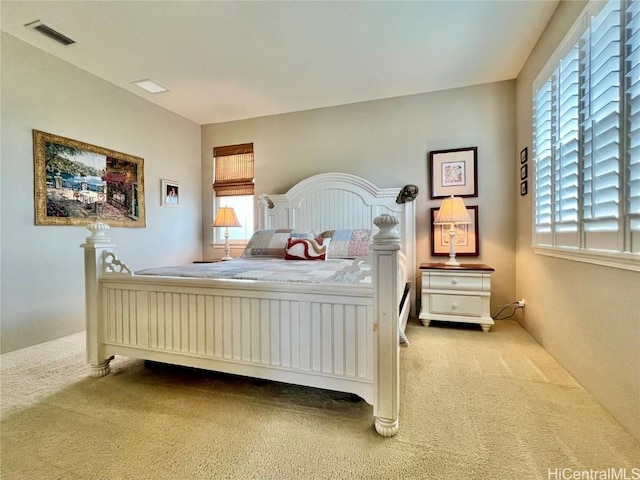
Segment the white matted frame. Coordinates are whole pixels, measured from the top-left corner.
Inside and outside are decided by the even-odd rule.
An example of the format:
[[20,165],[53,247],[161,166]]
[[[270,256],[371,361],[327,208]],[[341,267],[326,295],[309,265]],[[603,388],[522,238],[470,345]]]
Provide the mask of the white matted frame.
[[[466,207],[472,222],[471,224],[464,224],[456,225],[455,248],[456,256],[479,256],[479,234],[478,211],[478,206],[469,206]],[[431,246],[431,256],[449,256],[450,252],[450,238],[448,225],[433,225],[439,208],[431,208],[431,224],[433,228]]]
[[477,166],[477,147],[468,147],[448,150],[430,151],[429,156],[430,192],[430,199],[438,199],[448,197],[452,195],[459,197],[478,197]]
[[168,207],[178,207],[180,204],[180,199],[181,191],[179,182],[171,180],[165,179],[161,179],[161,205]]
[[[261,228],[302,228],[316,222],[315,229],[372,228],[374,235],[370,256],[372,276],[370,285],[354,284],[325,285],[136,275],[115,256],[114,246],[106,235],[108,226],[98,223],[89,226],[93,234],[85,241],[85,266],[87,361],[94,377],[109,374],[109,363],[114,354],[357,394],[372,405],[376,431],[383,436],[393,436],[399,430],[399,331],[404,328],[414,296],[415,218],[413,202],[398,204],[394,201],[402,188],[380,189],[363,179],[347,174],[330,173],[317,175],[301,182],[282,195],[262,196]],[[405,281],[411,302],[402,302]]]

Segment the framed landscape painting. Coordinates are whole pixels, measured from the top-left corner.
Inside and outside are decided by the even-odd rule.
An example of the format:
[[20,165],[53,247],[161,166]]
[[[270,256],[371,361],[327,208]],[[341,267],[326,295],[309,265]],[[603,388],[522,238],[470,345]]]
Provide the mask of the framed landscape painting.
[[138,157],[39,131],[33,129],[35,210],[35,225],[87,225],[99,220],[113,227],[146,227],[145,215],[143,159]]

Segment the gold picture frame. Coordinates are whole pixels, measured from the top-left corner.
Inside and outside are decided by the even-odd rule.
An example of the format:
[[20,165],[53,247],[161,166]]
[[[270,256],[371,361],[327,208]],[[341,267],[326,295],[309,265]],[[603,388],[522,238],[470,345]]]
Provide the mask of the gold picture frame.
[[35,225],[61,225],[84,226],[99,220],[113,227],[146,227],[146,218],[144,184],[144,162],[142,158],[33,129],[35,210]]

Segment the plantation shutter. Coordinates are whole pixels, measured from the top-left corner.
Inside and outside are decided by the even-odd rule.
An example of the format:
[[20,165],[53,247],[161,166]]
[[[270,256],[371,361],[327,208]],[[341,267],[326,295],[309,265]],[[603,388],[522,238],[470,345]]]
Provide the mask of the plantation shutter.
[[640,2],[633,2],[628,4],[625,19],[627,24],[625,47],[625,93],[627,105],[627,134],[628,168],[627,174],[628,182],[627,206],[630,235],[629,250],[633,252],[640,252]]
[[552,120],[552,83],[549,79],[536,91],[534,99],[534,155],[536,184],[535,207],[535,225],[536,243],[550,245],[552,241]]
[[533,101],[533,158],[535,162],[534,211],[534,246],[540,246],[536,253],[558,256],[599,264],[605,262],[613,266],[640,271],[640,259],[630,255],[640,253],[640,0],[590,1],[534,82]]
[[554,86],[555,94],[554,104],[556,105],[554,119],[557,123],[554,132],[554,147],[556,155],[554,178],[555,222],[555,244],[561,246],[579,246],[580,240],[578,234],[579,176],[579,82],[579,49],[575,45],[561,61]]
[[581,42],[581,59],[583,75],[582,103],[583,109],[581,124],[583,143],[583,191],[584,247],[597,249],[622,250],[621,240],[619,236],[620,198],[620,73],[620,1],[609,1],[592,20],[590,27],[584,32]]
[[214,147],[213,151],[215,164],[214,173],[214,182],[213,187],[217,196],[229,196],[250,195],[254,195],[254,162],[253,143],[228,146]]

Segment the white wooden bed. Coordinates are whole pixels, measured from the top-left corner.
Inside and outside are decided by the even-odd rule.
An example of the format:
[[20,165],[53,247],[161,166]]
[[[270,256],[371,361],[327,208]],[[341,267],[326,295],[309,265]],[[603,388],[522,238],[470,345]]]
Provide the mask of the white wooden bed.
[[[351,393],[359,396],[372,405],[376,431],[383,436],[393,436],[399,430],[399,330],[403,331],[410,309],[414,311],[415,242],[414,202],[396,203],[401,188],[380,189],[363,179],[349,174],[327,173],[311,177],[294,186],[285,194],[261,196],[260,229],[282,228],[323,230],[353,228],[371,228],[374,234],[371,246],[371,284],[316,285],[254,281],[167,277],[136,275],[117,257],[105,224],[97,222],[88,227],[92,232],[83,245],[85,256],[87,359],[92,376],[100,377],[109,373],[109,363],[114,355],[119,355]],[[408,301],[400,304],[405,280],[409,288]],[[406,273],[404,280],[396,274],[403,263]]]

